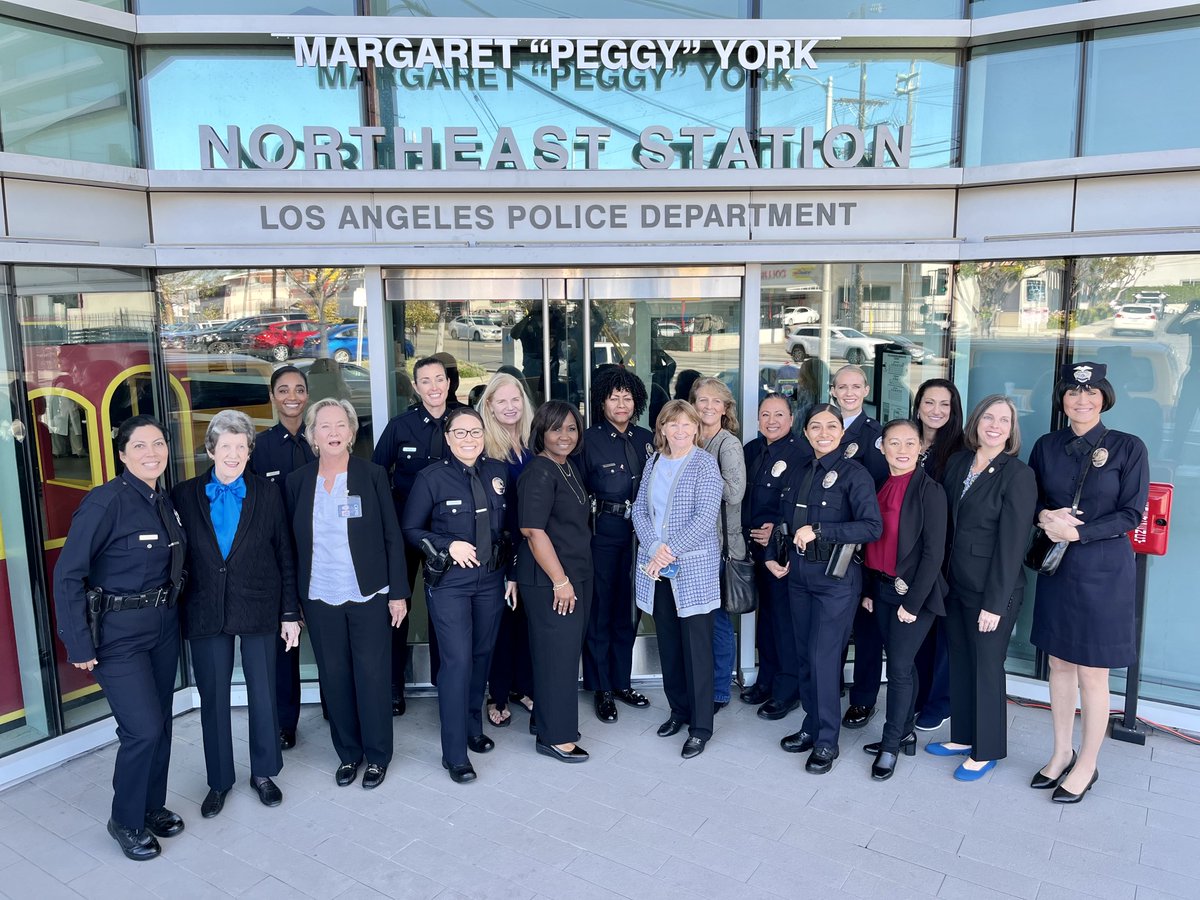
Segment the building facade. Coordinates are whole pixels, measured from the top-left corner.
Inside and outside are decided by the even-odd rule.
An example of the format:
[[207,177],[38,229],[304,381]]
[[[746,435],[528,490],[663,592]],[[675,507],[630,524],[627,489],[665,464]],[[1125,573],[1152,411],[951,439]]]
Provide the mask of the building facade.
[[[1199,614],[1190,594],[1200,503],[1199,330],[1186,311],[1200,296],[1200,118],[1186,112],[1200,70],[1200,4],[1173,2],[975,0],[786,3],[781,0],[617,0],[600,8],[574,0],[311,0],[0,0],[0,348],[9,403],[0,423],[0,754],[14,754],[103,720],[108,710],[94,681],[71,667],[54,635],[50,574],[81,496],[116,473],[112,429],[129,413],[154,411],[172,428],[174,479],[203,467],[203,428],[220,408],[243,408],[264,428],[272,422],[266,384],[273,366],[290,359],[310,368],[314,396],[349,396],[364,423],[355,452],[369,453],[376,426],[412,402],[411,361],[438,350],[456,356],[464,402],[502,365],[520,372],[536,399],[564,398],[586,409],[592,367],[622,361],[646,381],[653,415],[691,371],[722,378],[740,400],[748,438],[761,393],[783,387],[808,403],[824,397],[830,368],[862,362],[874,382],[871,409],[884,419],[907,414],[913,390],[927,377],[951,378],[969,405],[996,390],[1016,398],[1025,446],[1060,424],[1050,390],[1062,361],[1103,360],[1121,399],[1106,424],[1141,435],[1150,449],[1153,480],[1176,486],[1170,554],[1149,559],[1141,696],[1179,710],[1200,706]],[[1036,686],[1045,669],[1027,640],[1032,604],[1027,602],[1010,651],[1010,673]],[[639,643],[638,674],[655,673],[652,632]],[[428,681],[427,658],[417,654],[413,681]]]

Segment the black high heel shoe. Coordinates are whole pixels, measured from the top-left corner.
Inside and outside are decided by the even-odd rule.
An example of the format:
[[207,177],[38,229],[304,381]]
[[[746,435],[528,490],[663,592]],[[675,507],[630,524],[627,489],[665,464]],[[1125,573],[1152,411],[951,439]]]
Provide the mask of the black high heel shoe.
[[[916,752],[917,741],[915,732],[911,732],[902,738],[899,744],[899,750],[909,757],[914,756]],[[882,749],[882,741],[878,741],[863,745],[862,750],[869,755],[878,755]]]
[[872,765],[871,770],[871,775],[872,779],[881,781],[889,779],[894,773],[897,762],[897,754],[880,750],[877,755],[875,761]]
[[1055,790],[1051,798],[1053,802],[1067,804],[1072,804],[1080,802],[1086,794],[1096,782],[1098,778],[1098,768],[1088,783],[1080,793],[1076,794],[1067,790],[1060,784]]
[[1030,784],[1031,789],[1046,790],[1057,788],[1061,782],[1070,772],[1073,768],[1077,760],[1076,752],[1073,750],[1070,762],[1057,777],[1052,778],[1043,774],[1040,769],[1033,777]]

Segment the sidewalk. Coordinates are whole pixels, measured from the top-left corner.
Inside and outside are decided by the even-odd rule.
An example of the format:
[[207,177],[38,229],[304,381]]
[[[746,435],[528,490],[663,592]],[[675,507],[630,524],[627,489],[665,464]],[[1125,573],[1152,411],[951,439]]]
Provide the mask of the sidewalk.
[[[318,707],[305,707],[297,747],[284,755],[283,806],[267,810],[252,793],[244,767],[220,817],[206,821],[198,813],[206,787],[198,711],[177,718],[168,804],[186,819],[186,833],[165,841],[162,858],[142,864],[126,861],[106,832],[114,744],[0,794],[0,895],[18,900],[63,898],[378,898],[662,898],[1017,897],[1044,900],[1095,896],[1123,900],[1200,896],[1200,749],[1164,735],[1153,735],[1144,747],[1106,741],[1098,784],[1077,807],[1058,806],[1026,784],[1049,754],[1049,713],[1010,705],[1010,757],[979,784],[959,784],[950,777],[957,760],[903,756],[892,780],[874,784],[860,744],[879,739],[883,710],[860,732],[843,732],[840,759],[829,776],[806,775],[802,756],[783,754],[776,741],[799,726],[799,712],[780,722],[764,722],[738,700],[716,717],[716,734],[703,755],[686,763],[679,756],[683,735],[663,740],[654,731],[667,712],[661,691],[653,689],[651,710],[620,709],[620,722],[605,726],[592,715],[590,695],[580,694],[581,743],[593,756],[587,764],[570,767],[534,753],[525,713],[515,708],[512,727],[487,730],[498,745],[489,755],[472,755],[480,780],[464,786],[453,784],[441,767],[435,699],[413,699],[396,726],[396,754],[384,785],[374,791],[334,786],[335,758]],[[245,763],[245,710],[236,710],[235,756]]]

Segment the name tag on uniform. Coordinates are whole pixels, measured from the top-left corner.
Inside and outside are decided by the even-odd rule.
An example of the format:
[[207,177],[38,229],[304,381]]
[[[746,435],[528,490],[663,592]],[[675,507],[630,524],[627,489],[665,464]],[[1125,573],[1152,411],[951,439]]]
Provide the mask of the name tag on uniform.
[[270,479],[277,477],[281,474],[280,469],[275,471],[267,472],[264,477]]
[[414,446],[405,446],[401,448],[401,452],[406,453],[415,453],[418,449]]
[[358,518],[362,517],[362,505],[360,496],[348,495],[343,502],[337,506],[339,518]]
[[461,500],[447,500],[445,502],[447,507],[454,507],[461,506],[463,501]]
[[142,541],[155,541],[160,539],[160,536],[157,534],[140,534],[138,537],[139,542]]

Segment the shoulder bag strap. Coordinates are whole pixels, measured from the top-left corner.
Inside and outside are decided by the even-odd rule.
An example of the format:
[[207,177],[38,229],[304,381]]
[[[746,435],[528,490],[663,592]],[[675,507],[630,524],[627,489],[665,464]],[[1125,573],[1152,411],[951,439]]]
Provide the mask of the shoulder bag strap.
[[[1092,466],[1092,454],[1087,454],[1084,459],[1083,468],[1072,503],[1071,509],[1073,515],[1077,515],[1078,505],[1080,501],[1083,486],[1087,475],[1094,466]],[[1109,429],[1105,429],[1096,446],[1096,450],[1101,447]]]

